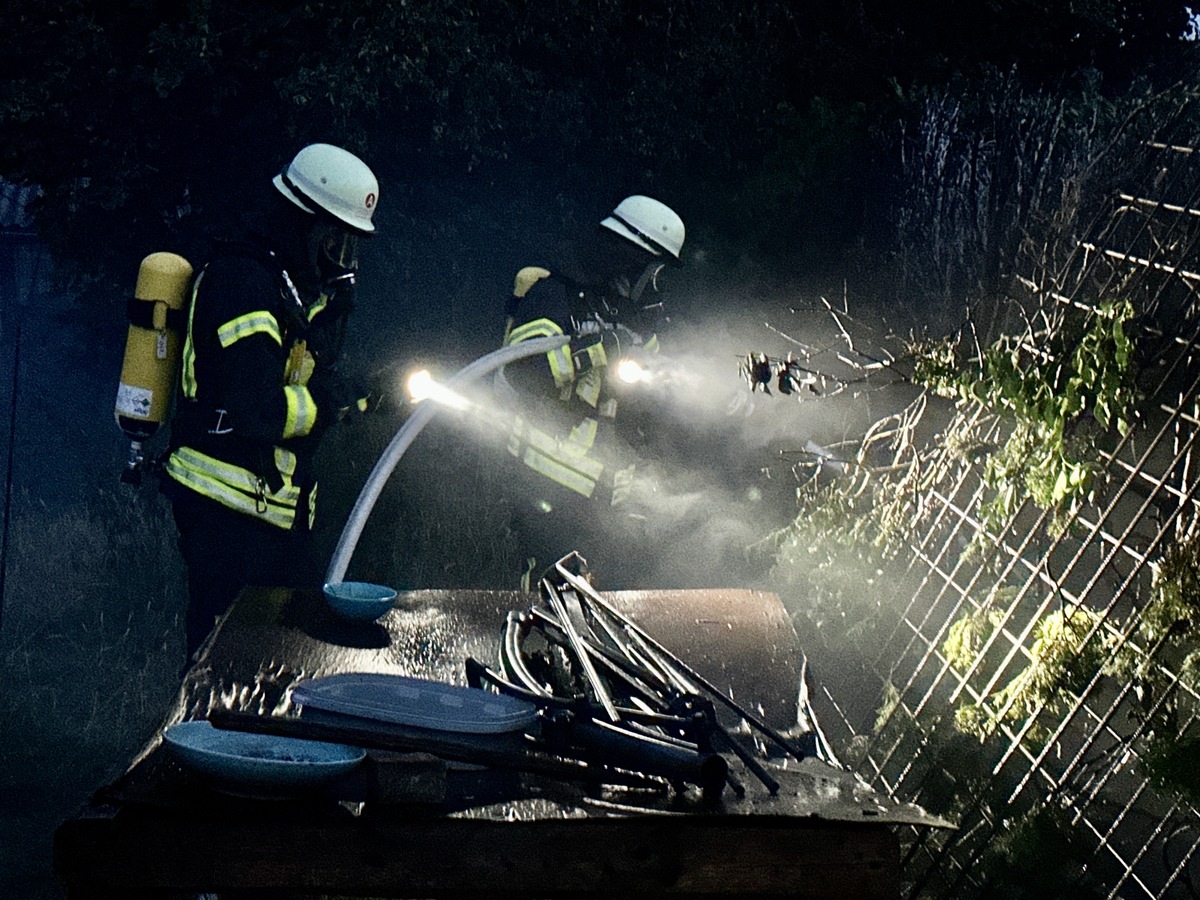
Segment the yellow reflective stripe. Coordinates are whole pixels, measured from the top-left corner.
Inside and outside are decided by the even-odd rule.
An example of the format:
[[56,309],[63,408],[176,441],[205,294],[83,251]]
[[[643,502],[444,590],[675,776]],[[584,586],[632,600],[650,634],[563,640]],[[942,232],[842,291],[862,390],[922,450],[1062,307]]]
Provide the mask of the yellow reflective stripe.
[[260,503],[256,498],[238,492],[200,472],[196,472],[169,460],[167,466],[167,471],[170,476],[183,485],[235,511],[253,516],[281,529],[290,529],[294,523],[295,509],[274,505],[269,502]]
[[315,368],[315,361],[308,349],[306,340],[298,339],[294,341],[285,364],[283,383],[289,385],[307,385]]
[[[568,439],[564,444],[564,449],[573,455],[581,457],[586,455],[594,446],[598,430],[598,422],[592,418],[587,418],[574,427]],[[603,467],[598,465],[599,469]]]
[[575,393],[581,399],[592,407],[597,407],[603,383],[603,377],[600,370],[591,369],[576,379]]
[[555,383],[560,389],[569,386],[574,378],[574,366],[570,354],[566,352],[565,347],[549,351],[547,357]]
[[235,318],[220,326],[217,331],[218,338],[223,348],[227,348],[237,341],[255,334],[264,333],[271,337],[278,345],[282,346],[282,335],[276,319],[267,311],[255,311]]
[[649,339],[645,341],[642,348],[644,352],[653,353],[659,352],[660,346],[657,334],[652,334]]
[[533,338],[555,335],[563,333],[561,327],[550,319],[540,318],[523,324],[512,329],[508,341],[510,345]]
[[183,351],[181,379],[182,390],[185,397],[195,400],[196,392],[196,385],[194,368],[195,364],[195,352],[193,338],[193,317],[195,305],[195,299],[206,269],[202,269],[194,282],[188,309],[188,322]]
[[[542,318],[521,325],[512,329],[507,338],[506,345],[510,346],[529,339],[563,334],[561,327],[550,319]],[[560,390],[574,381],[575,367],[569,351],[569,344],[547,352],[547,359],[556,385]]]
[[[508,444],[509,452],[531,469],[559,484],[586,497],[591,497],[604,468],[603,464],[585,455],[595,442],[597,426],[595,420],[588,419],[575,428],[568,439],[562,442],[540,429],[528,427],[521,417],[515,417]],[[526,448],[522,454],[522,443]]]
[[276,446],[274,449],[274,460],[277,470],[281,475],[286,485],[290,485],[292,476],[294,476],[297,463],[297,457],[293,452],[284,447]]
[[285,530],[292,527],[300,492],[287,478],[281,492],[271,493],[255,474],[243,468],[226,463],[188,447],[181,447],[167,459],[166,470],[173,479],[203,495],[227,507],[262,519]]
[[286,439],[308,435],[317,421],[317,406],[309,390],[304,385],[285,385],[283,389],[285,394],[287,410],[282,437]]
[[606,365],[608,361],[606,352],[602,341],[597,341],[585,348],[590,366],[594,368]]
[[314,483],[309,495],[308,502],[308,526],[310,531],[314,530],[316,516],[317,494],[317,483]]
[[[256,474],[247,469],[220,460],[186,446],[174,451],[168,462],[175,461],[198,472],[202,472],[241,492],[256,495],[260,493],[260,479]],[[284,483],[279,491],[271,492],[265,486],[261,486],[263,497],[267,500],[283,506],[295,506],[300,494],[299,489],[293,485],[291,479],[295,472],[296,462],[295,454],[285,448],[275,447],[274,452],[275,463]]]
[[574,436],[566,442],[562,442],[550,435],[536,428],[530,428],[528,435],[528,446],[564,467],[568,467],[592,479],[598,479],[603,471],[603,464],[587,456],[588,447],[580,443],[571,443]]
[[523,459],[524,464],[530,468],[561,485],[586,497],[591,497],[595,489],[596,484],[595,480],[587,477],[562,464],[531,447],[526,449]]
[[325,292],[322,292],[312,306],[307,309],[306,314],[307,321],[311,324],[316,316],[327,307],[329,298]]

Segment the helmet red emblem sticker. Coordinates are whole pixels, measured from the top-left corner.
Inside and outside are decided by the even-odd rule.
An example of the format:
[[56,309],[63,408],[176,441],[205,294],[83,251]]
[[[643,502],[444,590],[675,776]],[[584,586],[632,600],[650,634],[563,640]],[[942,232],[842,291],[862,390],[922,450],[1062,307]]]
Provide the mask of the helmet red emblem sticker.
[[369,210],[373,208],[376,202],[376,194],[372,192],[367,194],[365,198],[364,204],[365,208]]

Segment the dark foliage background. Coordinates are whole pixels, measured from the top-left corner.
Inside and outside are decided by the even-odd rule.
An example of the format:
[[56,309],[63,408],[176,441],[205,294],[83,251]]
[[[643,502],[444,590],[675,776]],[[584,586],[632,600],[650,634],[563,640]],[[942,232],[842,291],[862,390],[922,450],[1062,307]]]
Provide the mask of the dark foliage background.
[[[124,286],[149,246],[196,252],[204,236],[227,226],[247,190],[303,143],[321,139],[350,146],[379,169],[386,208],[401,209],[409,186],[432,179],[461,192],[500,182],[540,193],[543,210],[560,194],[590,211],[634,190],[661,194],[684,209],[694,233],[712,231],[727,240],[730,255],[768,257],[777,265],[838,266],[843,252],[865,237],[878,242],[901,187],[896,142],[923,114],[923,92],[947,86],[962,96],[990,72],[1008,73],[1023,89],[1049,91],[1069,102],[1119,94],[1139,80],[1165,82],[1174,77],[1189,13],[1179,0],[1099,0],[1076,4],[1007,0],[983,4],[833,0],[802,4],[755,0],[564,0],[556,3],[346,0],[240,3],[230,0],[178,3],[138,0],[120,7],[32,0],[10,14],[0,42],[0,175],[43,185],[40,230],[73,276]],[[443,218],[447,210],[407,205],[414,213]],[[978,105],[966,115],[985,120],[993,111]]]

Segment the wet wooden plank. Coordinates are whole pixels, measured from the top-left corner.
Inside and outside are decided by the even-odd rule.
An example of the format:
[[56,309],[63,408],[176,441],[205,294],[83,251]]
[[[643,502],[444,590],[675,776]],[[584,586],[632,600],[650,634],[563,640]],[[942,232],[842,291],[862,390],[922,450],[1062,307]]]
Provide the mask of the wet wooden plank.
[[772,818],[731,822],[719,816],[648,816],[500,822],[475,818],[448,817],[357,821],[352,825],[296,821],[284,829],[278,823],[186,818],[147,811],[139,815],[76,819],[65,824],[56,837],[61,876],[68,887],[95,891],[122,888],[125,896],[153,896],[154,891],[219,891],[225,889],[272,889],[373,897],[696,897],[893,898],[898,896],[899,847],[895,835],[884,826],[852,826]]

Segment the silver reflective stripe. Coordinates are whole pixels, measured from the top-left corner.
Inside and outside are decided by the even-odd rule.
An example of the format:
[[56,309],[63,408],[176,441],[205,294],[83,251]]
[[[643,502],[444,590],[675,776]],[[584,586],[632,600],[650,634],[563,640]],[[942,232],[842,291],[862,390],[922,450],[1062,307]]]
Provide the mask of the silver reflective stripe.
[[[291,482],[289,471],[283,487],[279,492],[269,492],[255,474],[241,467],[226,463],[188,447],[181,447],[167,459],[166,470],[173,479],[195,491],[227,507],[262,519],[280,528],[290,529],[294,521],[299,491]],[[294,467],[294,457],[288,450],[281,451],[291,457]]]
[[[575,370],[568,343],[547,353],[547,358],[556,386],[561,389],[574,381]],[[511,346],[525,340],[563,334],[562,328],[550,319],[541,318],[524,324],[513,329],[509,335],[506,345]]]
[[592,407],[597,407],[603,384],[602,370],[591,369],[576,380],[575,393],[578,397]]
[[[587,418],[574,427],[569,437],[563,444],[563,449],[574,457],[579,458],[586,457],[586,455],[594,446],[598,430],[598,422],[592,418]],[[596,466],[597,470],[602,469],[602,464],[595,463],[591,460],[586,460]]]
[[556,482],[586,497],[590,497],[594,491],[596,483],[594,479],[589,478],[549,457],[530,446],[526,450],[523,460],[525,465]]
[[283,389],[286,400],[286,416],[282,437],[285,439],[308,435],[317,421],[317,406],[306,386],[300,385],[285,385]]
[[528,339],[563,334],[561,327],[550,319],[540,318],[523,324],[514,328],[509,335],[508,345],[512,345]]
[[255,311],[235,318],[220,326],[216,332],[222,348],[227,348],[237,341],[255,334],[264,333],[271,337],[278,345],[282,347],[282,335],[278,324],[274,316],[265,311]]
[[511,454],[521,459],[526,466],[557,483],[586,497],[591,497],[604,469],[604,464],[586,455],[594,444],[598,428],[596,420],[589,418],[577,425],[566,440],[561,440],[540,429],[528,426],[521,417],[515,417],[508,441],[508,449]]
[[194,281],[188,311],[188,322],[183,351],[182,380],[182,390],[185,397],[195,399],[196,394],[195,367],[195,353],[192,329],[195,300],[206,269],[202,269]]
[[274,461],[277,469],[282,476],[286,485],[290,485],[292,476],[294,476],[297,463],[297,458],[293,452],[283,447],[276,446],[274,449]]

